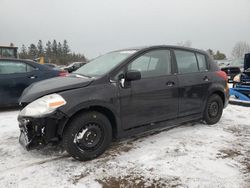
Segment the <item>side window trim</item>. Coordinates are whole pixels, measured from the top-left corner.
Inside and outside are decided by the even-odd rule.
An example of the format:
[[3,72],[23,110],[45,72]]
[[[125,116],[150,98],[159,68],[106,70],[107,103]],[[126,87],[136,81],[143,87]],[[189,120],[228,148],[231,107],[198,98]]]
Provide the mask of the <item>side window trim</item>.
[[175,49],[170,49],[171,55],[171,69],[172,75],[174,75],[178,74],[178,67],[175,55],[174,50]]
[[196,61],[199,73],[200,72],[201,72],[199,63],[196,51],[194,54],[195,54]]
[[210,69],[209,65],[210,65],[208,62],[208,60],[207,55],[204,54],[206,64],[207,70],[206,71],[207,73]]

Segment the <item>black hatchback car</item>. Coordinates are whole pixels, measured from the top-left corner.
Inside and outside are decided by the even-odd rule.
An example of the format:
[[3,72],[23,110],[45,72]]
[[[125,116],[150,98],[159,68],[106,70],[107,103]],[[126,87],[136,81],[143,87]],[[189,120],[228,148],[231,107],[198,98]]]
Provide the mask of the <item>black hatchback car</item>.
[[93,60],[66,78],[54,78],[34,84],[25,90],[20,101],[23,108],[20,113],[18,119],[21,133],[19,142],[28,149],[38,148],[51,142],[62,141],[63,146],[70,155],[79,160],[88,160],[96,157],[103,153],[113,139],[125,137],[160,127],[171,126],[190,121],[203,120],[208,124],[216,124],[220,119],[224,108],[228,103],[229,97],[226,74],[218,68],[216,64],[205,51],[175,46],[154,46],[150,47],[126,49],[108,53]]
[[54,70],[44,65],[42,65],[30,60],[17,59],[5,58],[0,58],[0,107],[13,106],[18,106],[18,101],[24,90],[27,87],[31,84],[35,82],[39,81],[58,76],[63,76],[65,75],[65,71],[61,72],[63,71]]

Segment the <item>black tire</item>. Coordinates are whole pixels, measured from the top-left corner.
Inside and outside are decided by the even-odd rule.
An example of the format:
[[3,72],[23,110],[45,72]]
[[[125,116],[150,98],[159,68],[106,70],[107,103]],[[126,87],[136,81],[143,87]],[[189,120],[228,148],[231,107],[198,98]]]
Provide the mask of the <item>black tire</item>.
[[222,99],[219,95],[215,94],[213,94],[208,98],[206,106],[204,113],[204,121],[209,125],[216,124],[220,119],[222,115],[223,109],[223,103]]
[[90,160],[97,157],[103,153],[109,146],[112,139],[112,127],[110,122],[107,117],[102,114],[98,112],[92,111],[93,112],[88,112],[77,115],[69,124],[64,132],[63,137],[63,146],[66,151],[73,157],[78,160],[83,161]]

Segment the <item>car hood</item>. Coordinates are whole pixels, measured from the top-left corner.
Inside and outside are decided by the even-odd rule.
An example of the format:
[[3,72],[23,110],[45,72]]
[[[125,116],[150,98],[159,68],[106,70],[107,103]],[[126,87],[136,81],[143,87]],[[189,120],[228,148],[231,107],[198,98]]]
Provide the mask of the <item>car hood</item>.
[[19,100],[20,103],[29,103],[33,101],[38,98],[42,97],[42,96],[67,90],[69,90],[88,86],[94,79],[92,78],[83,77],[79,77],[74,75],[69,75],[71,76],[63,77],[59,77],[53,78],[38,82],[35,83],[26,88],[23,93]]

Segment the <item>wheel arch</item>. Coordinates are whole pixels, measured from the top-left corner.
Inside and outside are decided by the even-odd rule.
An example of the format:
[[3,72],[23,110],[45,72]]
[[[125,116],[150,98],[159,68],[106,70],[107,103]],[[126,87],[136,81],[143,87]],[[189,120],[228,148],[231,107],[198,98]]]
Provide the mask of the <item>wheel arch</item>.
[[65,130],[76,116],[79,116],[80,114],[92,111],[95,111],[100,113],[106,116],[109,120],[111,124],[112,128],[112,137],[115,138],[117,137],[119,126],[119,119],[115,113],[109,108],[105,106],[101,105],[91,105],[93,106],[84,107],[76,111],[70,116],[69,117],[66,123],[58,128],[58,133],[61,137],[63,134],[63,133]]
[[223,102],[224,107],[226,103],[226,99],[227,97],[225,89],[226,89],[224,85],[220,83],[213,83],[213,85],[212,83],[208,89],[208,93],[206,98],[206,102],[207,100],[211,95],[216,94],[220,96]]
[[214,95],[212,94],[216,94],[221,97],[221,98],[223,102],[223,107],[225,104],[225,96],[224,92],[223,92],[220,90],[215,90],[217,91],[213,91],[209,96]]

